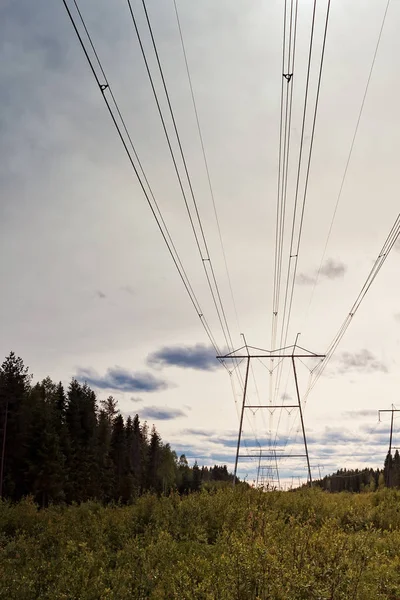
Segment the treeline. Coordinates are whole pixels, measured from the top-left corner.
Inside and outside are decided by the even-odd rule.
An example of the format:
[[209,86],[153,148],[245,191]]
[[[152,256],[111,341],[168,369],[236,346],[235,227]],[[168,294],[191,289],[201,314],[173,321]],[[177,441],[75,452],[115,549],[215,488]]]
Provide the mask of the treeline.
[[196,464],[190,468],[184,455],[179,458],[169,445],[163,442],[155,427],[150,430],[146,422],[141,423],[137,415],[124,419],[118,410],[116,401],[112,396],[99,401],[91,387],[72,379],[66,392],[61,383],[56,384],[49,377],[32,386],[32,378],[22,360],[12,352],[5,360],[0,369],[0,497],[16,501],[29,494],[42,506],[62,502],[71,503],[95,499],[105,503],[115,501],[126,503],[133,497],[148,491],[167,494],[172,488],[182,493],[198,490],[202,484],[212,481],[232,481],[233,476],[229,473],[226,466],[200,467]]
[[357,469],[341,469],[334,473],[314,482],[317,485],[326,491],[337,492],[347,491],[356,493],[366,491],[373,491],[387,487],[400,489],[400,455],[397,449],[394,454],[388,453],[385,460],[383,469],[375,469],[369,468],[361,470]]
[[314,484],[327,491],[334,492],[340,492],[345,491],[357,493],[364,491],[373,491],[384,486],[385,481],[383,471],[379,469],[368,468],[363,470],[355,469],[341,469],[334,473],[326,476],[321,479],[314,482]]

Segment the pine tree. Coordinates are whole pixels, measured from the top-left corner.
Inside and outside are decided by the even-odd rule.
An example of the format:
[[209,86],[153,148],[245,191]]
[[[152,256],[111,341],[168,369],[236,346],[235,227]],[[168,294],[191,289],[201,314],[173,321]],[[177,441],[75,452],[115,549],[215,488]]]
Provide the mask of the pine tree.
[[97,410],[95,393],[85,384],[81,386],[74,378],[69,386],[66,413],[66,421],[68,433],[68,448],[67,465],[68,477],[67,496],[69,500],[83,501],[96,496],[98,479],[97,463],[96,458],[97,419],[96,414]]
[[161,439],[154,425],[151,432],[151,433],[148,451],[147,478],[147,489],[151,490],[151,491],[160,493],[162,490],[162,482],[159,476],[159,471],[161,464],[161,457],[162,453],[161,446]]
[[138,415],[136,414],[132,421],[129,416],[126,429],[129,470],[131,474],[132,478],[133,493],[136,495],[140,494],[145,483],[143,475],[144,475],[147,453],[147,441],[144,436]]
[[119,412],[117,408],[117,400],[111,395],[105,400],[101,400],[100,403],[101,406],[104,411],[105,412],[110,423],[111,424],[113,423],[114,419],[118,414]]
[[60,425],[63,425],[65,422],[66,400],[65,394],[63,386],[60,381],[57,387],[55,402],[56,412]]
[[15,353],[11,352],[0,367],[0,421],[1,443],[0,472],[0,497],[6,496],[16,500],[28,493],[25,478],[24,451],[29,408],[27,397],[30,387],[30,379],[27,368],[20,357],[16,357]]
[[196,460],[194,464],[192,472],[193,472],[193,474],[192,487],[193,491],[197,491],[200,489],[201,483],[201,472],[199,468]]
[[129,474],[127,469],[128,463],[128,457],[127,442],[124,421],[122,415],[117,415],[114,420],[111,441],[111,449],[110,454],[113,466],[114,500],[129,501],[130,493],[128,481],[129,481]]
[[26,443],[26,451],[27,477],[30,491],[41,506],[47,506],[50,501],[55,502],[63,499],[63,477],[64,459],[60,446],[60,439],[56,427],[54,396],[56,388],[48,378],[41,384],[36,384],[30,394],[31,416]]
[[384,480],[386,487],[392,487],[393,467],[393,458],[389,451],[385,459],[384,466]]
[[192,486],[192,474],[185,455],[183,454],[179,457],[178,466],[178,471],[179,475],[178,482],[178,489],[180,493],[186,494],[191,490]]
[[392,486],[398,488],[400,487],[400,456],[398,450],[396,449],[393,460],[393,473]]
[[97,459],[98,483],[97,497],[103,501],[108,502],[114,497],[113,478],[113,463],[110,455],[111,447],[111,440],[112,428],[105,410],[100,410],[98,420],[96,454]]

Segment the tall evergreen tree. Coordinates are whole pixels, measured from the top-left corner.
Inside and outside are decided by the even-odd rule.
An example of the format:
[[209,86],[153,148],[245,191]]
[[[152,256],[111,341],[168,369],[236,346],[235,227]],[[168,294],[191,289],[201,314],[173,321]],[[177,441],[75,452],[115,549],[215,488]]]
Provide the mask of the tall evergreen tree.
[[201,472],[199,468],[196,460],[193,467],[192,471],[193,475],[192,480],[192,487],[193,491],[197,491],[200,489],[201,483]]
[[63,486],[64,458],[61,451],[59,434],[57,430],[57,422],[55,415],[54,393],[56,388],[48,378],[41,384],[37,384],[30,393],[30,399],[31,416],[28,431],[26,446],[26,473],[30,491],[41,506],[47,506],[50,501],[54,502],[63,499]]
[[161,464],[162,450],[160,437],[154,425],[151,432],[151,433],[148,451],[147,482],[147,488],[154,492],[162,492],[162,483],[159,472]]
[[97,458],[98,484],[98,489],[96,495],[98,498],[106,502],[110,501],[114,497],[113,478],[113,463],[110,455],[111,451],[111,442],[112,426],[110,423],[109,418],[104,410],[99,411],[97,434],[97,450],[96,454]]
[[0,470],[0,497],[6,496],[14,499],[18,499],[29,491],[26,486],[25,477],[24,452],[29,416],[29,407],[27,400],[30,387],[30,378],[28,374],[28,369],[24,364],[22,359],[11,352],[1,365],[0,372],[0,421],[1,443]]
[[399,451],[396,449],[393,460],[393,472],[392,483],[393,487],[399,488],[400,486],[400,458]]
[[384,466],[384,479],[386,487],[392,487],[393,467],[393,458],[389,451],[385,459]]
[[113,465],[114,499],[126,502],[130,497],[130,492],[128,466],[128,455],[127,442],[124,421],[122,415],[117,415],[114,420],[111,441],[111,457]]
[[136,495],[141,493],[144,483],[144,476],[147,453],[147,441],[145,437],[140,423],[139,416],[136,414],[132,421],[128,419],[126,435],[127,435],[127,443],[128,459],[132,476],[133,491]]
[[112,424],[119,411],[118,412],[117,405],[117,401],[111,394],[106,400],[102,400],[101,399],[100,404],[102,408],[106,414],[110,424]]
[[74,378],[69,386],[66,413],[66,425],[67,423],[69,453],[67,459],[68,480],[67,497],[71,500],[83,501],[96,496],[97,485],[96,440],[97,436],[96,397],[93,391],[86,384],[82,386]]

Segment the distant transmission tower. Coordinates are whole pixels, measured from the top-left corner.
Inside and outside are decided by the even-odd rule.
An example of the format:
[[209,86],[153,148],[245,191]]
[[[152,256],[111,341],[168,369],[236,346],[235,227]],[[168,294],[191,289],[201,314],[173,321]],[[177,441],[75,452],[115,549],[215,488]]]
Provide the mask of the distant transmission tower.
[[[243,425],[243,421],[245,410],[265,409],[269,411],[280,409],[298,409],[300,416],[301,425],[304,447],[304,454],[288,454],[280,453],[279,458],[287,457],[294,458],[306,458],[308,474],[308,484],[312,486],[312,477],[307,442],[296,367],[296,359],[318,358],[323,359],[326,355],[315,354],[295,344],[292,346],[270,351],[246,345],[226,355],[217,357],[220,361],[232,360],[236,362],[242,360],[247,360],[244,384],[242,405],[240,418],[238,438],[234,472],[233,486],[235,484],[239,459],[249,459],[249,454],[240,454]],[[272,403],[263,405],[253,405],[247,404],[247,390],[251,361],[255,359],[287,359],[291,360],[295,386],[297,402],[296,404],[287,404],[277,405]],[[274,468],[276,472],[278,481],[277,454],[277,450],[269,448],[265,450],[259,449],[259,458],[258,473],[257,480],[260,482],[266,480],[265,470],[261,466],[261,460],[275,461]],[[272,461],[267,469],[271,478],[273,474],[272,465]]]

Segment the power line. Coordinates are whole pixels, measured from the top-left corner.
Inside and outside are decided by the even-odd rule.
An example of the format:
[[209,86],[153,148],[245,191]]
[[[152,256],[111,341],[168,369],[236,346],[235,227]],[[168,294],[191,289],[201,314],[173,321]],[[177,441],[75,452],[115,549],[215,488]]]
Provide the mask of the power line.
[[186,69],[190,90],[197,126],[202,152],[212,203],[222,252],[233,306],[235,313],[237,325],[239,330],[241,329],[239,322],[238,313],[233,291],[233,288],[229,271],[228,265],[219,218],[216,203],[205,147],[204,139],[202,133],[195,95],[191,77],[185,44],[176,0],[173,0],[179,33]]
[[[77,26],[74,18],[67,4],[66,0],[62,0],[94,77],[98,85],[120,139],[151,210],[172,258],[191,301],[195,309],[217,355],[221,353],[206,319],[189,281],[162,215],[141,164],[121,112],[117,103],[87,27],[77,4],[76,0],[73,1],[82,24],[99,67],[105,83],[101,83]],[[144,179],[148,186],[150,192],[150,196],[145,187],[134,162],[108,99],[104,93],[108,89],[130,144],[135,157],[137,160]],[[228,370],[226,364],[222,361],[224,368]],[[153,198],[154,206],[150,202]]]
[[308,396],[325,369],[346,332],[352,320],[371,286],[396,242],[400,234],[400,213],[396,219],[375,262],[364,283],[355,301],[351,307],[349,312],[345,318],[339,330],[333,339],[326,352],[326,356],[312,371],[314,378],[313,382],[310,384],[306,393],[306,397]]
[[[234,296],[232,283],[229,271],[227,258],[224,246],[223,238],[218,214],[213,186],[205,147],[195,95],[194,88],[192,81],[182,28],[180,20],[177,2],[173,0],[177,24],[185,65],[196,122],[202,153],[211,198],[223,257],[229,288],[238,328],[240,330],[239,318],[236,304]],[[236,360],[236,366],[234,370],[238,379],[239,385],[243,392],[244,386],[244,382],[240,369],[236,369],[238,363]],[[255,437],[256,442],[258,443],[257,433],[247,414],[247,419]],[[252,371],[255,386],[257,387],[254,371]],[[232,343],[231,337],[230,342]]]
[[[312,156],[316,124],[323,69],[330,11],[331,0],[328,0],[326,13],[322,47],[320,61],[316,96],[313,115],[311,137],[307,165],[303,197],[300,212],[300,220],[298,232],[297,243],[294,243],[294,235],[296,226],[300,176],[302,160],[309,88],[311,65],[315,26],[316,6],[316,0],[314,0],[313,14],[312,18],[311,33],[307,71],[306,86],[303,113],[299,157],[297,170],[295,195],[288,266],[286,282],[283,315],[281,330],[281,340],[280,345],[286,345],[293,302],[294,292],[304,218]],[[275,390],[275,395],[277,395],[280,383],[282,370],[279,371],[277,384]],[[292,259],[294,258],[294,266],[292,276],[291,273]],[[289,294],[289,282],[291,279],[291,289]]]
[[[192,81],[183,34],[182,28],[180,20],[177,2],[173,0],[177,24],[185,65],[195,117],[202,153],[211,198],[219,237],[220,244],[224,261],[225,269],[230,290],[230,293],[235,314],[237,326],[240,332],[240,327],[238,313],[233,291],[232,281],[230,276],[220,223],[216,203],[205,146],[195,96],[194,87]],[[236,374],[242,389],[244,385],[243,379],[240,369]]]
[[[189,281],[171,237],[153,193],[145,176],[143,169],[112,90],[95,48],[94,44],[86,26],[85,22],[77,4],[76,0],[73,0],[76,9],[95,57],[99,67],[104,83],[101,80],[91,59],[75,20],[71,12],[66,0],[62,0],[67,13],[93,75],[102,95],[113,123],[138,181],[162,236],[192,304],[199,317],[202,324],[210,341],[217,353],[219,353],[218,346],[191,285]],[[126,134],[134,156],[137,160],[139,167],[138,169],[113,110],[110,102],[106,94],[108,89],[111,98],[121,122],[123,128]],[[139,174],[139,168],[144,178]],[[146,190],[145,182],[149,190]]]
[[[286,40],[287,0],[284,7],[282,58],[282,72],[280,122],[277,195],[274,272],[271,346],[273,350],[276,346],[276,340],[280,298],[285,221],[286,209],[288,172],[291,124],[292,115],[293,83],[297,29],[298,0],[296,0],[295,14],[293,23],[293,0],[291,2],[289,25],[289,41]],[[286,45],[288,45],[288,57],[286,66]],[[292,30],[293,32],[293,52],[292,49]]]
[[[129,10],[142,55],[161,122],[186,208],[204,271],[227,347],[233,351],[233,343],[219,289],[209,252],[189,173],[172,106],[150,20],[145,2],[142,2],[160,74],[181,156],[195,209],[203,241],[205,252],[204,256],[189,206],[170,138],[152,76],[133,8],[130,0],[127,0]],[[183,46],[184,53],[195,112],[206,168],[212,198],[219,231],[220,229],[205,151],[195,99],[186,57],[186,53]],[[243,387],[243,380],[239,368],[235,373],[239,383]],[[208,261],[215,288],[214,291],[206,265]],[[177,14],[179,29],[180,30],[179,16]],[[218,308],[217,297],[221,310]],[[228,277],[230,285],[230,278],[228,272]],[[220,239],[222,245],[222,235]],[[225,253],[223,248],[224,258]]]
[[[141,0],[158,67],[174,130],[191,195],[196,217],[200,231],[200,235],[203,242],[205,252],[202,252],[199,239],[182,184],[181,189],[183,195],[186,208],[197,245],[200,257],[214,304],[225,340],[228,348],[233,349],[233,344],[218,284],[216,278],[199,212],[198,206],[190,176],[185,155],[179,133],[174,112],[170,98],[157,46],[145,0]],[[140,42],[140,34],[136,22],[130,0],[127,0],[132,20],[134,24],[137,36]],[[145,61],[149,78],[152,79],[142,43],[140,43],[143,57]],[[165,125],[163,130],[169,139]],[[154,86],[152,85],[154,95],[157,96]],[[158,102],[157,105],[161,117],[161,110]],[[210,270],[210,275],[206,267],[207,262]],[[171,155],[173,154],[172,147],[170,146]],[[211,279],[214,285],[214,291]]]
[[326,252],[331,235],[338,208],[341,198],[349,166],[352,156],[354,147],[358,132],[371,79],[374,68],[379,47],[390,3],[391,0],[388,0],[386,5],[373,57],[366,84],[353,136],[338,194],[331,221],[322,256],[315,280],[305,317],[304,322],[306,321],[314,295],[316,287],[318,283]]

